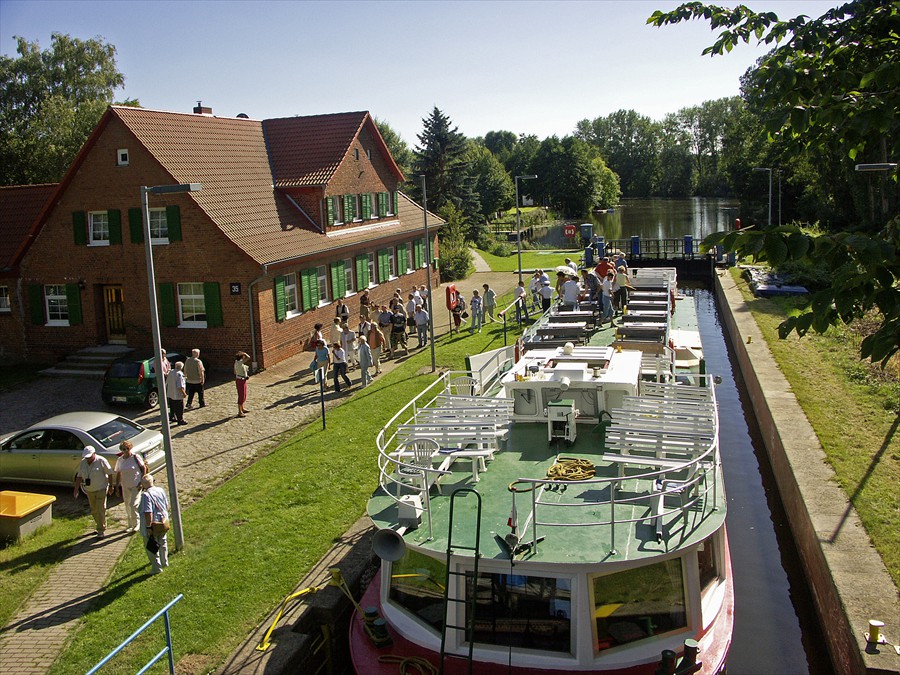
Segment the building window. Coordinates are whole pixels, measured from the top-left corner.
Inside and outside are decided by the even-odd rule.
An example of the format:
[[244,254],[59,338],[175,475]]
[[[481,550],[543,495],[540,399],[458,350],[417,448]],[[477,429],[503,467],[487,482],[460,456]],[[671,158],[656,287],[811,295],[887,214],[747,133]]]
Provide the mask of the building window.
[[297,274],[291,273],[284,276],[285,298],[285,310],[288,317],[296,315],[300,313],[298,299]]
[[128,149],[117,149],[117,166],[128,166],[129,162],[129,153]]
[[152,208],[149,213],[149,221],[152,244],[169,244],[169,234],[166,210],[165,208]]
[[355,148],[353,152],[354,152],[354,158],[357,162],[359,159],[359,149],[357,148]]
[[372,252],[367,253],[368,265],[369,286],[372,287],[376,286],[378,282],[376,260],[376,254]]
[[203,283],[181,283],[177,284],[179,316],[179,327],[207,327],[207,320],[206,307]]
[[69,325],[69,316],[66,285],[46,285],[44,288],[45,306],[47,319],[47,325],[64,326]]
[[349,258],[344,260],[344,274],[346,295],[351,295],[356,292],[357,289],[354,283],[354,279],[353,275],[354,271],[354,265],[352,259]]
[[371,149],[366,149],[366,153],[367,159],[371,161]]
[[415,241],[413,241],[406,245],[406,263],[407,271],[414,271],[415,269],[414,259]]
[[327,278],[328,274],[326,265],[316,267],[317,282],[318,288],[319,306],[331,303],[331,301],[328,289],[328,285]]
[[0,286],[0,313],[6,313],[11,312],[9,290],[9,286]]
[[362,195],[358,194],[353,195],[354,209],[355,216],[354,221],[357,222],[361,221],[365,217],[364,215],[362,199]]
[[106,210],[101,212],[90,212],[89,215],[88,233],[89,237],[88,244],[94,246],[108,246],[110,242],[109,215]]
[[398,276],[397,272],[396,257],[397,259],[395,246],[388,249],[388,258],[389,278],[395,278]]

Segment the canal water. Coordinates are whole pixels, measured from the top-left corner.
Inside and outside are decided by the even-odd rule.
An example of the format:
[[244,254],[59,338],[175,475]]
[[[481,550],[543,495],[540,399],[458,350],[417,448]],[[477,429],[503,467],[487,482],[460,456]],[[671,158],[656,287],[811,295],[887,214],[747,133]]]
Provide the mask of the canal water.
[[763,445],[752,421],[754,417],[734,360],[729,352],[713,294],[709,289],[687,289],[684,293],[695,298],[699,326],[708,372],[721,376],[722,381],[717,390],[720,412],[720,444],[728,498],[727,526],[732,559],[735,596],[734,637],[727,664],[729,675],[782,674],[786,675],[831,673],[832,669],[785,515]]
[[[692,235],[696,242],[717,231],[733,229],[735,219],[739,217],[739,203],[735,200],[694,198],[673,200],[655,199],[625,200],[610,213],[593,213],[579,220],[579,222],[592,222],[594,234],[610,239],[626,239],[636,235],[644,239],[664,239],[681,238],[685,235]],[[534,242],[542,247],[553,246],[563,248],[571,248],[572,242],[564,237],[562,226],[557,226],[535,230]]]

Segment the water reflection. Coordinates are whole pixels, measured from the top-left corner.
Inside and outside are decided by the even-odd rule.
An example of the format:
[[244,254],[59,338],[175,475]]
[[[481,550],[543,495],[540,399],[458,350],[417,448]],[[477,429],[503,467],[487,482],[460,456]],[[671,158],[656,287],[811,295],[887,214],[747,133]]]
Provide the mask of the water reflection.
[[[689,234],[699,240],[717,231],[732,229],[735,219],[739,217],[739,204],[738,200],[699,198],[677,200],[655,199],[636,199],[626,200],[611,213],[594,213],[582,220],[593,223],[594,234],[603,236],[607,239],[624,239],[635,235],[649,239],[679,238]],[[560,225],[535,233],[534,241],[542,245],[571,247],[571,240],[565,239]]]

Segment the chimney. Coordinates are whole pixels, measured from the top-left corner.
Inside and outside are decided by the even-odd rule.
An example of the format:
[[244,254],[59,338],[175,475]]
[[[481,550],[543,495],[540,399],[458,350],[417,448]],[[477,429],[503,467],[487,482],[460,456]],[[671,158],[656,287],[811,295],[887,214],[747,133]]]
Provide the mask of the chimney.
[[197,106],[193,108],[193,114],[201,114],[212,115],[212,107],[202,107],[202,100],[197,100]]

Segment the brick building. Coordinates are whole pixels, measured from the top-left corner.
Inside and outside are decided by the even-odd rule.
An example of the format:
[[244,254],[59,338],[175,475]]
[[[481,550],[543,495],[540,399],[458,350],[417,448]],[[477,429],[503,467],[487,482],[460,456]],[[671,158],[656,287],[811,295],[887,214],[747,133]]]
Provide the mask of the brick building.
[[[50,196],[5,261],[9,270],[5,307],[0,306],[0,334],[9,358],[48,362],[84,347],[113,343],[131,346],[146,354],[152,351],[149,302],[140,187],[200,182],[201,192],[150,195],[150,224],[163,346],[181,352],[197,346],[213,367],[229,367],[236,349],[248,351],[261,369],[303,351],[315,322],[331,325],[336,298],[344,298],[356,323],[359,291],[367,287],[374,302],[386,302],[397,287],[405,292],[426,281],[423,209],[397,189],[403,177],[367,111],[266,120],[215,117],[207,107],[190,114],[111,106],[58,186],[50,186]],[[437,230],[442,221],[429,213],[429,226]],[[6,190],[37,190],[45,185]]]

